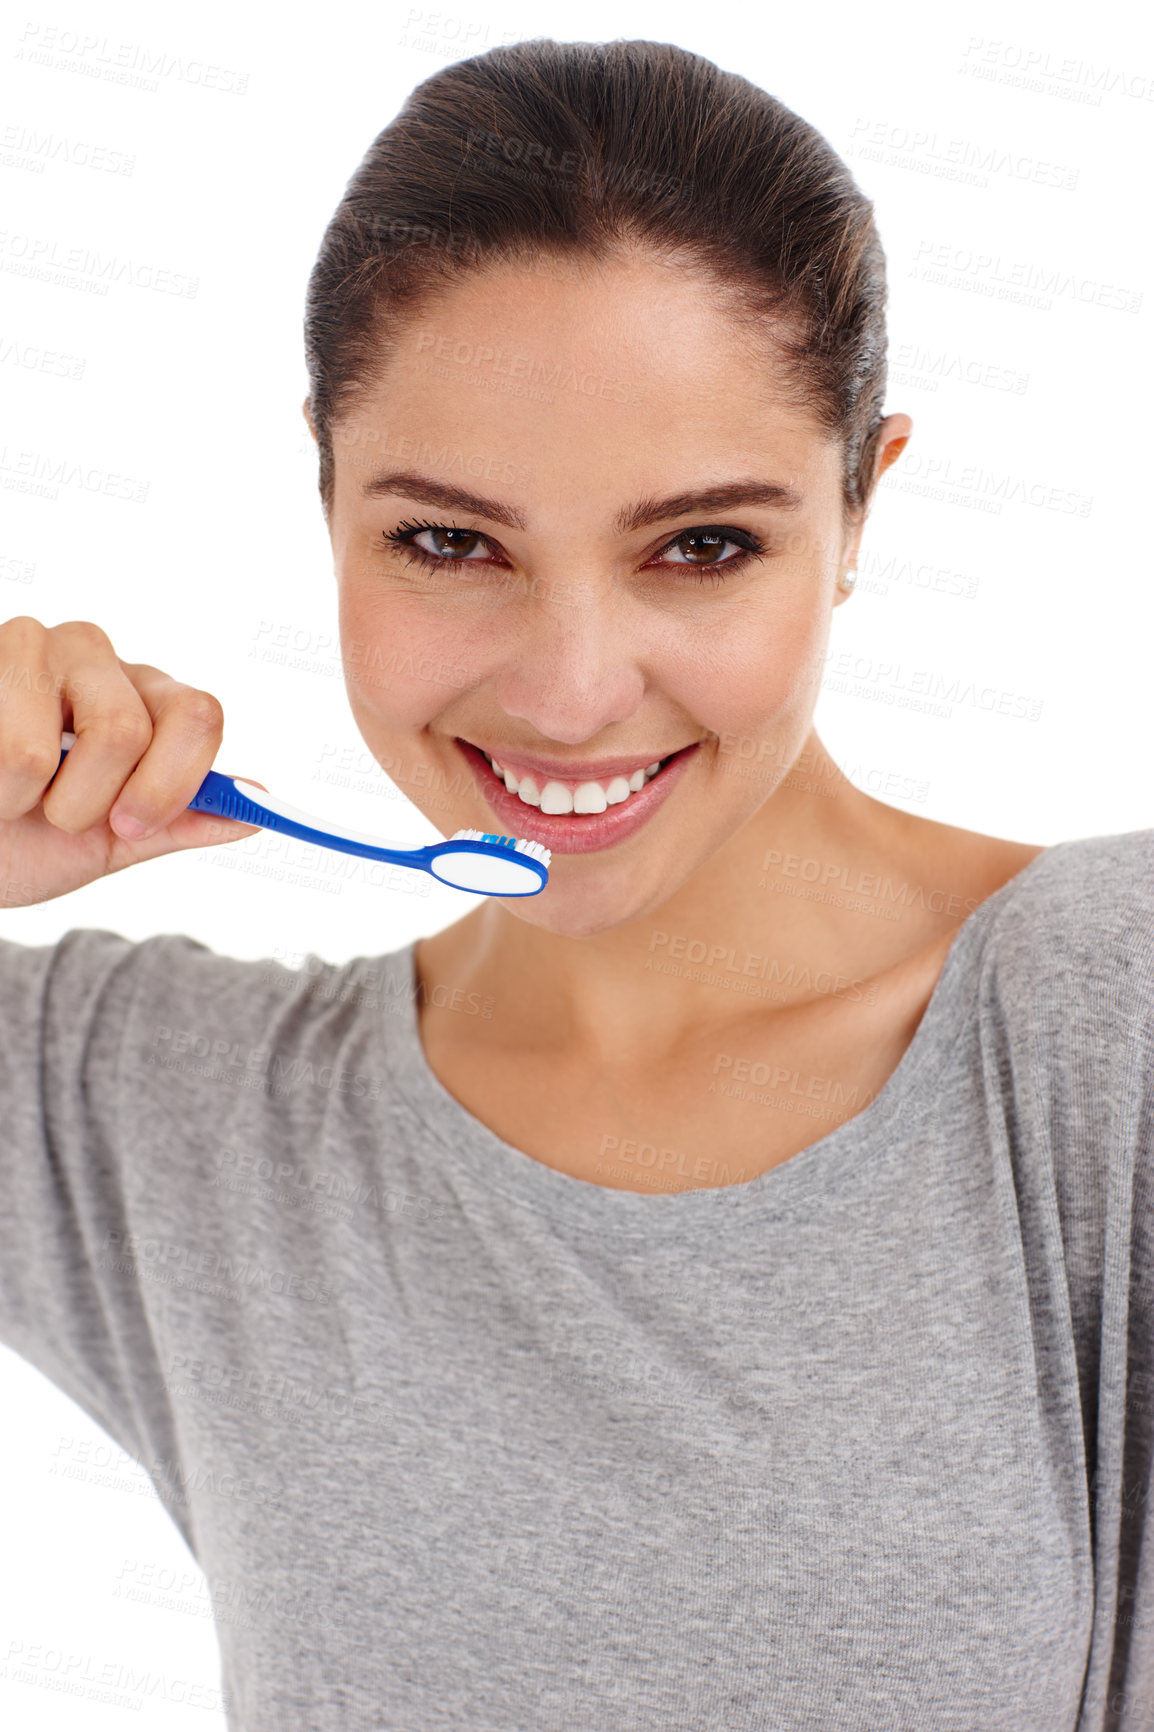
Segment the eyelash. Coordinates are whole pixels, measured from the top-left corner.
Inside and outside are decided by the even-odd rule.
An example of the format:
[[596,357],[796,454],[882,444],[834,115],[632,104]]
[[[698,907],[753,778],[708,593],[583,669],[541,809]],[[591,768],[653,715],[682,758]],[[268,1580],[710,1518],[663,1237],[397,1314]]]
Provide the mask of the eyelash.
[[[764,557],[767,548],[750,532],[725,525],[701,525],[678,533],[659,551],[663,553],[681,541],[700,534],[721,535],[744,550],[740,553],[714,564],[696,567],[688,561],[682,566],[685,571],[697,569],[699,582],[703,584],[708,573],[717,581],[723,581],[732,570],[744,568],[751,559]],[[403,553],[407,562],[427,568],[486,563],[476,558],[436,556],[412,544],[415,536],[427,530],[456,530],[476,536],[479,541],[491,547],[490,538],[479,531],[467,530],[462,526],[426,521],[406,520],[392,530],[382,531],[383,540]]]

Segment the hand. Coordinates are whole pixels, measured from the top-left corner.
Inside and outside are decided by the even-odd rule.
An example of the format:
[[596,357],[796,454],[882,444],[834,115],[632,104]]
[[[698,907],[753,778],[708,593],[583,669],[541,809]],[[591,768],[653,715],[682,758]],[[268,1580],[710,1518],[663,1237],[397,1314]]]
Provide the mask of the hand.
[[[27,615],[0,624],[0,910],[48,901],[120,869],[181,849],[214,846],[252,833],[258,826],[186,809],[212,765],[223,736],[224,710],[214,695],[183,683],[151,665],[120,662],[105,631],[89,621],[71,621],[49,628]],[[60,762],[61,735],[70,730],[77,741]]]

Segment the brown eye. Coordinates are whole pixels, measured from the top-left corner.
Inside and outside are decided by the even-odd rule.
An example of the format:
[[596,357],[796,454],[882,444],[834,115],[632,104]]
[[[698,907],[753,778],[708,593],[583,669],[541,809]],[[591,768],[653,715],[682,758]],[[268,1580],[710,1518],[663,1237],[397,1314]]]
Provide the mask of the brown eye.
[[[431,568],[456,563],[480,563],[475,554],[479,547],[484,560],[491,558],[488,540],[481,532],[458,527],[424,522],[404,522],[392,530],[382,532],[384,542],[399,551],[411,563]],[[421,545],[420,537],[431,538],[431,545]]]
[[[697,531],[678,538],[675,544],[688,551],[691,563],[703,564],[716,563],[722,549],[728,544],[728,538],[720,533],[709,531]],[[689,549],[690,543],[698,544],[694,547]]]
[[[419,532],[432,538],[432,546],[426,550],[439,557],[467,557],[481,540],[479,533],[461,529],[437,527]],[[414,537],[414,544],[419,547],[419,540]]]
[[[726,526],[707,526],[681,533],[663,549],[659,563],[668,563],[717,572],[719,577],[741,568],[749,558],[760,558],[766,551],[760,541],[748,531]],[[725,548],[733,548],[734,552],[722,555]]]

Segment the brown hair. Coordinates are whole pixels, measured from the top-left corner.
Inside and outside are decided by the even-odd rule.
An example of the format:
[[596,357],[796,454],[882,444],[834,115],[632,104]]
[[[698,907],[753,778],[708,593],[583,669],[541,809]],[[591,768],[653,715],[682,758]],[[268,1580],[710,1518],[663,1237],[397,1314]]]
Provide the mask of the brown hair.
[[843,510],[847,517],[868,504],[886,378],[885,263],[870,203],[825,138],[781,102],[744,78],[675,45],[642,40],[584,44],[541,39],[507,45],[449,65],[418,84],[395,119],[373,140],[327,227],[308,284],[305,330],[310,412],[320,455],[319,488],[327,516],[333,493],[332,430],[388,359],[390,327],[463,273],[485,265],[608,258],[616,248],[640,245],[697,270],[715,283],[728,308],[755,330],[776,314],[773,336],[786,360],[791,401],[808,409],[826,432],[842,444]]

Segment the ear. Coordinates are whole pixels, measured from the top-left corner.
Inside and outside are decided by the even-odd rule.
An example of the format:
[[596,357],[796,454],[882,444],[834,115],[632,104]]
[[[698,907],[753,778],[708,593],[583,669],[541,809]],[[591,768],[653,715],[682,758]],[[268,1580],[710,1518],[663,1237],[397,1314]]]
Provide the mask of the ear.
[[310,405],[310,399],[306,396],[302,405],[302,412],[308,426],[310,434],[316,443],[317,437],[316,430],[311,416]]
[[873,480],[874,484],[900,456],[909,440],[913,430],[913,422],[909,416],[903,413],[887,415],[879,430],[878,452]]
[[876,474],[876,479],[880,477],[901,454],[908,442],[909,434],[892,439],[886,444],[879,456]]

